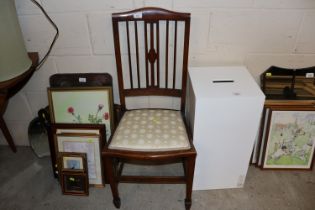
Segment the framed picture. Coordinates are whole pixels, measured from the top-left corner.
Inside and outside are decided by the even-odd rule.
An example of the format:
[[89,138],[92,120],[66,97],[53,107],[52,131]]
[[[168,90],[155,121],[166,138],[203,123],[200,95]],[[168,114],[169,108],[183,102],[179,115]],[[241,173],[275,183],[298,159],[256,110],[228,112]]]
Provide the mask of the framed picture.
[[106,126],[106,139],[108,140],[112,133],[114,124],[113,119],[113,104],[112,87],[75,87],[71,88],[48,88],[49,107],[50,109],[51,121],[54,123],[74,123],[105,124]]
[[[104,125],[82,124],[78,125],[74,124],[53,124],[52,129],[54,140],[55,156],[58,157],[59,152],[67,152],[86,153],[87,164],[89,183],[98,186],[104,186],[101,153],[101,149],[104,144],[104,140],[105,130]],[[80,160],[72,157],[70,162],[65,162],[63,161],[60,163],[64,169],[65,166],[81,167],[77,166],[80,165]],[[84,163],[83,166],[84,169]]]
[[264,124],[266,124],[264,131],[262,140],[261,165],[262,169],[311,169],[313,165],[315,138],[315,107],[281,107],[270,107],[266,109]]
[[88,177],[86,173],[75,173],[68,171],[64,172],[62,172],[60,177],[62,190],[63,194],[74,195],[88,195],[89,193],[89,188]]
[[60,171],[65,171],[82,172],[86,172],[87,170],[87,162],[86,153],[68,152],[59,152],[59,161]]
[[257,147],[255,152],[255,157],[254,155],[252,156],[256,159],[255,160],[251,160],[257,165],[255,166],[261,167],[262,163],[263,155],[263,149],[265,145],[267,126],[268,119],[269,115],[269,112],[270,108],[265,106],[263,110],[262,117],[260,122],[260,126],[258,135],[258,139],[256,140],[255,147]]

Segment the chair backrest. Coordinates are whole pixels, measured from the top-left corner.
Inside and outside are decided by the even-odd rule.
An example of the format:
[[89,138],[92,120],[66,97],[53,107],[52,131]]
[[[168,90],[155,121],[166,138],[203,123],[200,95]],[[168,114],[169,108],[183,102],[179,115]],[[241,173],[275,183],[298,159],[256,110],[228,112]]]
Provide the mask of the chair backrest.
[[123,109],[126,109],[125,97],[136,96],[165,96],[180,97],[181,101],[181,110],[184,111],[187,77],[188,53],[189,44],[190,22],[190,14],[174,12],[159,8],[148,7],[126,12],[112,14],[115,53],[120,97],[120,101]]

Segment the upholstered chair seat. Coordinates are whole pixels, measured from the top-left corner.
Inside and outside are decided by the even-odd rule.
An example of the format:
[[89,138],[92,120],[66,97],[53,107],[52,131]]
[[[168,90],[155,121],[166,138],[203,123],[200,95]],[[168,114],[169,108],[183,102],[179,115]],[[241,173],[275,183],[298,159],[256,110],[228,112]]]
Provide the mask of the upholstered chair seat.
[[110,149],[114,149],[138,151],[160,151],[181,150],[190,149],[190,145],[186,130],[180,111],[153,109],[144,109],[142,110],[130,110],[125,113],[117,129],[109,146]]

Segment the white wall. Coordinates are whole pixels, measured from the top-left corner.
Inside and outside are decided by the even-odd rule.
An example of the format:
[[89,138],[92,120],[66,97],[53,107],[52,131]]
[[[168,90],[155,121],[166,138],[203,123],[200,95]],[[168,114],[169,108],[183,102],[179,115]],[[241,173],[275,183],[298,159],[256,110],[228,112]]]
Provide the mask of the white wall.
[[[259,74],[271,65],[277,65],[285,67],[305,67],[315,65],[315,0],[154,0],[38,0],[52,17],[60,29],[60,36],[52,53],[45,65],[37,72],[20,92],[10,100],[5,116],[6,121],[17,145],[28,145],[27,128],[30,120],[34,118],[38,110],[48,104],[46,90],[49,85],[49,76],[56,73],[93,72],[107,72],[113,75],[115,83],[114,93],[115,101],[119,101],[116,82],[115,61],[113,52],[112,33],[110,16],[112,12],[123,11],[144,6],[157,6],[179,11],[186,11],[192,14],[190,57],[189,66],[216,65],[227,65],[242,64],[247,66],[254,77],[258,79]],[[41,13],[29,0],[15,0],[26,45],[29,51],[38,51],[42,57],[47,49],[54,34],[53,30]],[[0,134],[0,144],[7,144],[2,135]]]

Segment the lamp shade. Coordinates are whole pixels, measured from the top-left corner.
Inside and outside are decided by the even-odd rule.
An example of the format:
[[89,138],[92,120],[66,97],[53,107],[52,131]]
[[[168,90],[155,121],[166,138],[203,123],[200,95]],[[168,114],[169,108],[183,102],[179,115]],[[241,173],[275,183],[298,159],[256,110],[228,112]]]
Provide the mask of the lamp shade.
[[30,68],[32,63],[27,53],[23,39],[19,23],[17,17],[16,9],[14,0],[0,0],[0,82],[6,81],[14,78],[22,74]]

